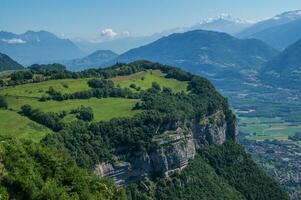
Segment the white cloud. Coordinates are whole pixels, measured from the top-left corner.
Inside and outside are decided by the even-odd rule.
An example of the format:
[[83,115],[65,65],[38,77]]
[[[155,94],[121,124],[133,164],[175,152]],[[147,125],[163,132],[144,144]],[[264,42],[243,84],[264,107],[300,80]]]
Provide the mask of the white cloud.
[[131,36],[129,35],[131,34],[127,31],[120,32],[116,32],[112,29],[110,28],[106,28],[101,31],[99,36],[95,39],[90,42],[96,43],[100,43],[103,42],[117,39],[127,37]]
[[112,29],[108,28],[107,28],[101,31],[101,37],[104,37],[113,38],[119,35],[118,33],[113,31]]
[[10,44],[23,44],[27,42],[19,38],[12,38],[10,39],[2,39],[2,41],[7,43]]

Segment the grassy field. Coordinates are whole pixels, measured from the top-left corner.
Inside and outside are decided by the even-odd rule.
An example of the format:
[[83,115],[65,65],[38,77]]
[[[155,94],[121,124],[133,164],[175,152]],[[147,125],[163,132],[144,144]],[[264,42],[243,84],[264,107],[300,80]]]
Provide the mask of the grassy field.
[[301,132],[301,125],[296,125],[284,121],[280,118],[275,118],[253,117],[239,117],[239,128],[241,133],[245,134],[247,139],[254,140],[276,139],[281,140],[287,140],[288,136],[292,136],[293,135],[297,132]]
[[[8,102],[9,110],[1,110],[0,115],[0,134],[9,135],[21,138],[30,138],[36,141],[40,140],[44,136],[51,131],[43,126],[38,124],[18,114],[22,105],[29,104],[34,108],[39,109],[44,112],[55,112],[66,111],[68,112],[81,106],[88,106],[92,108],[94,113],[94,121],[107,121],[113,118],[122,117],[131,117],[141,111],[136,111],[132,110],[133,106],[140,100],[136,99],[112,98],[99,99],[95,98],[80,100],[67,100],[62,102],[56,101],[50,101],[44,102],[38,101],[39,97],[45,95],[50,86],[63,93],[72,93],[77,91],[88,90],[87,79],[64,79],[60,80],[53,80],[37,83],[33,83],[0,89],[0,95],[5,96]],[[137,73],[127,76],[120,76],[112,79],[116,85],[118,84],[122,87],[128,87],[133,83],[145,90],[151,87],[153,82],[157,82],[162,87],[170,87],[175,92],[187,91],[187,83],[178,81],[174,79],[168,79],[164,78],[165,74],[158,70],[151,70]],[[76,119],[75,115],[69,114],[64,119],[65,122],[69,122]]]
[[164,78],[165,74],[164,74],[159,70],[148,70],[150,71],[145,71],[136,73],[128,76],[119,76],[112,79],[116,85],[118,84],[122,87],[128,87],[133,83],[137,86],[141,87],[142,90],[147,90],[145,89],[151,88],[153,82],[157,82],[161,87],[162,89],[165,85],[165,87],[169,87],[175,92],[187,91],[187,84],[186,82],[182,82],[175,79],[170,79]]
[[38,141],[47,134],[51,132],[51,130],[30,120],[27,118],[22,116],[15,112],[7,110],[0,110],[0,134],[12,137],[25,138],[29,138],[34,141]]
[[36,97],[40,97],[43,95],[45,95],[51,85],[55,90],[60,91],[63,93],[72,93],[78,91],[85,90],[89,89],[87,82],[88,79],[63,79],[61,80],[51,80],[43,82],[26,84],[12,87],[8,87],[3,89],[0,89],[0,95],[21,96]]
[[[39,109],[45,112],[53,112],[66,111],[70,111],[79,107],[82,105],[91,107],[93,109],[95,121],[107,121],[113,118],[118,117],[130,117],[136,114],[139,111],[132,111],[132,109],[139,100],[135,99],[113,98],[108,98],[100,99],[94,98],[82,100],[68,100],[61,102],[57,101],[53,101],[41,102],[34,98],[20,97],[6,97],[9,103],[9,107],[15,111],[20,111],[20,107],[25,104],[28,104],[35,108]],[[69,115],[69,118],[72,119]],[[71,120],[66,120],[69,121]]]

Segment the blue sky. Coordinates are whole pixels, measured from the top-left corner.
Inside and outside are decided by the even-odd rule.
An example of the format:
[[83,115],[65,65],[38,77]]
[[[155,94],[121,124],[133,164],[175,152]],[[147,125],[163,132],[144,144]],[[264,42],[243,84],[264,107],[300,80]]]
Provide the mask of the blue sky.
[[4,30],[19,33],[25,32],[27,30],[47,30],[59,34],[64,34],[69,37],[91,38],[101,34],[101,31],[107,28],[113,29],[116,32],[124,32],[125,35],[128,31],[131,35],[146,35],[176,27],[190,26],[200,21],[205,18],[217,16],[223,13],[227,13],[235,17],[246,19],[257,20],[273,16],[285,11],[292,10],[301,9],[301,0],[1,0],[0,13],[0,30]]

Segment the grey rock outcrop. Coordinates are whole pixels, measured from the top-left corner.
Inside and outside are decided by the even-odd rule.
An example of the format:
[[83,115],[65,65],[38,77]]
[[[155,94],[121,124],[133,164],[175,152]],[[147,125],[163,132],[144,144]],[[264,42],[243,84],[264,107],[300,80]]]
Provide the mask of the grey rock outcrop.
[[236,121],[227,122],[225,114],[221,111],[219,111],[209,116],[204,117],[200,120],[194,120],[192,128],[180,127],[180,123],[176,123],[172,126],[164,126],[169,128],[169,130],[165,130],[162,134],[157,135],[153,138],[153,142],[157,147],[156,149],[150,152],[137,152],[129,157],[126,162],[123,161],[111,164],[105,163],[97,165],[95,170],[97,175],[104,176],[108,176],[114,179],[117,184],[121,185],[148,178],[152,176],[167,177],[181,170],[186,167],[189,161],[193,160],[197,152],[197,149],[204,145],[208,145],[215,144],[219,145],[224,143],[229,137],[236,137],[237,133]]

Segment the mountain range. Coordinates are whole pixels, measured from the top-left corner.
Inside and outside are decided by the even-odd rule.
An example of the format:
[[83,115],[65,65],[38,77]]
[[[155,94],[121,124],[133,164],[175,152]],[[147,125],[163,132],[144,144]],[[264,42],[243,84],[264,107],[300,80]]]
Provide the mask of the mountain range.
[[290,46],[274,58],[270,60],[262,70],[260,74],[261,74],[262,80],[267,83],[275,86],[285,88],[296,89],[301,90],[301,54],[300,56],[301,48],[301,40],[300,40]]
[[237,78],[242,79],[248,79],[252,77],[256,69],[259,69],[264,66],[266,62],[278,53],[277,51],[260,40],[252,39],[247,39],[241,40],[224,33],[209,31],[198,30],[182,33],[177,33],[160,39],[152,43],[129,51],[121,55],[112,62],[129,62],[141,59],[145,59],[175,66],[180,66],[189,71],[195,73],[200,74],[212,80],[225,80],[223,81],[233,80]]
[[[98,44],[94,43],[94,47],[88,51],[90,51],[94,48],[110,50],[98,50],[85,57],[81,50],[76,45],[70,40],[60,38],[51,33],[44,31],[35,32],[30,30],[23,34],[16,34],[4,31],[0,32],[0,52],[4,53],[23,65],[27,65],[35,63],[43,63],[58,62],[66,65],[69,70],[80,70],[94,67],[101,67],[118,62],[130,62],[139,59],[144,59],[182,67],[189,71],[203,75],[216,83],[223,85],[225,81],[230,79],[233,83],[237,79],[245,81],[254,81],[259,77],[259,73],[265,74],[267,80],[272,79],[267,76],[276,71],[270,69],[274,68],[287,67],[289,72],[291,66],[298,66],[295,61],[297,56],[298,48],[298,44],[292,45],[296,41],[301,38],[301,11],[297,10],[283,13],[269,19],[264,20],[254,24],[248,21],[233,18],[228,15],[224,15],[214,18],[209,18],[195,25],[188,27],[172,29],[144,37],[136,37],[130,36]],[[118,52],[127,51],[120,55],[113,53],[112,48]],[[283,48],[288,48],[277,56],[279,49],[281,52]],[[85,47],[80,45],[81,48],[86,48],[89,44]],[[234,35],[240,39],[236,38],[230,34]]]
[[261,21],[247,28],[234,36],[241,38],[254,38],[259,39],[279,50],[283,50],[284,49],[301,38],[301,10],[285,12],[269,19]]
[[[31,31],[22,34],[18,34],[2,31],[0,33],[0,52],[5,53],[15,60],[24,65],[29,65],[35,63],[40,63],[61,62],[68,63],[72,60],[81,58],[98,50],[102,50],[107,49],[122,54],[132,49],[147,45],[163,37],[169,36],[174,33],[182,33],[195,30],[207,30],[211,31],[224,32],[242,39],[258,39],[263,41],[278,50],[282,50],[301,38],[301,11],[297,10],[283,13],[269,19],[264,20],[257,23],[232,17],[228,15],[224,14],[220,16],[203,20],[201,22],[191,26],[170,29],[165,31],[147,36],[135,36],[129,35],[119,38],[100,42],[92,41],[62,39],[46,31],[41,31],[37,32]],[[87,67],[83,62],[82,66]],[[99,65],[99,62],[93,64]],[[89,65],[94,63],[87,63]]]
[[36,32],[32,31],[28,31],[22,34],[16,34],[8,32],[2,31],[0,33],[0,52],[5,53],[18,62],[24,65],[29,65],[35,63],[46,63],[55,61],[66,60],[77,58],[83,56],[82,51],[72,42],[68,39],[63,39],[59,38],[55,35],[49,32],[43,31]]
[[238,18],[234,18],[228,14],[223,14],[219,16],[212,18],[208,18],[193,26],[191,27],[185,28],[183,29],[187,31],[190,30],[207,30],[220,32],[224,32],[230,34],[234,34],[238,33],[251,26],[254,23],[251,21],[243,20]]
[[268,44],[279,50],[283,50],[284,49],[295,42],[301,38],[301,19],[300,19],[288,23],[273,27],[264,30],[259,32],[252,35],[251,38],[256,38],[266,42]]
[[252,25],[252,22],[231,17],[230,15],[226,14],[222,14],[221,16],[215,17],[205,19],[198,23],[191,26],[185,27],[180,27],[167,30],[161,32],[146,36],[132,36],[130,35],[126,37],[99,43],[83,41],[74,41],[76,45],[77,45],[88,52],[94,51],[100,49],[109,49],[115,52],[119,53],[123,53],[133,48],[136,48],[147,44],[156,41],[162,37],[167,36],[174,33],[181,33],[193,30],[200,30],[198,29],[224,32],[230,34],[235,34]]

